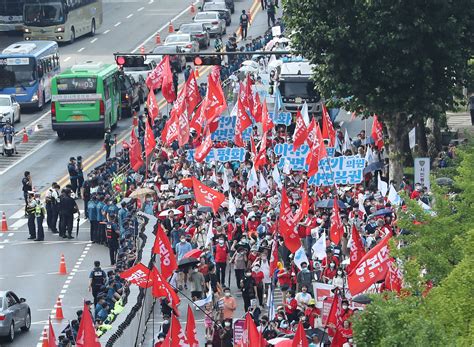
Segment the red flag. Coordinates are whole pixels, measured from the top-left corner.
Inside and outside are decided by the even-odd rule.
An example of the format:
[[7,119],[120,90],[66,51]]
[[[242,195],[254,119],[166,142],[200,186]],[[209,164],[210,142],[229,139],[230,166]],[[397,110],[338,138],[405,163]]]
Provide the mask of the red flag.
[[252,122],[244,107],[240,97],[238,101],[237,112],[235,129],[235,133],[234,142],[237,146],[244,147],[245,145],[242,138],[242,134],[245,129],[252,125]]
[[310,165],[309,166],[308,171],[308,178],[314,175],[318,172],[319,166],[319,161],[323,158],[327,156],[326,150],[320,129],[318,124],[316,124],[316,132],[315,141],[306,159],[306,164]]
[[49,318],[48,338],[48,347],[57,347],[56,339],[53,327],[51,322],[51,318]]
[[263,132],[265,133],[274,128],[274,124],[272,120],[269,115],[267,105],[266,100],[263,101],[262,112],[262,124]]
[[324,104],[322,106],[322,132],[323,138],[324,138],[330,139],[330,146],[334,146],[335,142],[336,132],[333,125],[328,112]]
[[246,347],[263,347],[267,345],[266,340],[262,337],[255,324],[249,312],[248,311],[245,318],[244,329],[244,335],[242,338],[242,345]]
[[137,171],[143,166],[144,162],[142,158],[142,149],[141,145],[138,140],[135,133],[135,128],[132,128],[130,138],[130,146],[129,155],[131,168],[135,171]]
[[216,83],[220,83],[220,66],[216,65],[213,65],[211,71],[210,76],[214,81]]
[[152,72],[148,74],[146,81],[147,88],[151,91],[153,91],[161,87],[163,79],[163,71],[164,67],[168,60],[168,65],[169,63],[169,57],[170,56],[166,55],[155,68]]
[[303,217],[307,215],[309,211],[309,198],[307,188],[307,181],[305,181],[304,184],[301,203],[299,209],[296,211],[295,216],[295,224],[296,224],[303,219]]
[[163,97],[166,99],[168,103],[172,103],[176,98],[176,94],[177,92],[174,87],[173,78],[173,73],[172,73],[170,64],[169,59],[163,59],[165,60],[162,74],[163,76],[161,89]]
[[382,123],[377,119],[379,118],[375,115],[374,114],[373,120],[371,136],[373,138],[375,146],[377,147],[379,151],[383,148],[384,144],[383,135],[383,128]]
[[178,308],[176,307],[180,304],[180,299],[178,295],[167,281],[161,275],[155,266],[152,271],[153,283],[152,294],[155,298],[162,297],[166,297],[174,309],[175,313],[178,313]]
[[156,145],[156,141],[152,130],[147,119],[145,122],[145,137],[144,141],[145,149],[145,154],[147,158],[153,151]]
[[205,185],[194,177],[192,177],[193,183],[193,187],[195,198],[197,203],[203,206],[207,206],[212,208],[215,214],[217,211],[220,206],[225,199],[225,195]]
[[[254,159],[254,164],[255,170],[258,170],[259,168],[267,163],[266,150],[267,134],[268,133],[264,132],[262,138],[260,146],[260,148]],[[251,136],[252,144],[253,142],[252,138]]]
[[210,74],[208,77],[208,83],[207,92],[204,103],[205,103],[204,114],[209,123],[211,123],[218,118],[221,114],[227,107],[226,101],[220,82],[213,79]]
[[255,121],[260,123],[261,121],[262,123],[262,114],[263,106],[260,99],[258,92],[255,95],[253,106],[251,113],[254,118]]
[[333,212],[331,217],[330,236],[330,240],[336,244],[337,245],[339,244],[343,234],[344,230],[344,228],[340,217],[339,210],[338,202],[338,198],[336,197],[333,201]]
[[389,262],[388,270],[385,279],[384,286],[386,290],[394,291],[400,294],[402,287],[403,279],[403,275],[402,273],[396,264],[394,260],[393,260]]
[[201,102],[202,98],[199,92],[198,86],[195,77],[194,71],[191,71],[191,72],[186,83],[185,90],[186,88],[186,96],[187,114],[190,115],[192,114],[200,102]]
[[84,302],[83,314],[79,326],[76,341],[76,347],[100,347],[101,345],[96,334],[95,328],[91,316],[88,306]]
[[187,340],[180,323],[178,319],[175,314],[172,314],[171,320],[171,324],[167,335],[165,341],[163,341],[162,347],[181,347],[188,346]]
[[243,100],[244,104],[244,105],[249,111],[249,112],[253,111],[254,104],[254,100],[252,90],[252,81],[250,75],[251,74],[247,74],[245,88],[244,93],[245,95]]
[[250,137],[250,141],[251,153],[253,154],[254,158],[256,157],[257,153],[257,152],[254,140],[253,141],[253,136]]
[[316,140],[317,133],[315,132],[317,131],[316,129],[317,123],[315,118],[313,117],[308,127],[308,135],[306,141],[309,147],[312,148]]
[[391,237],[391,233],[390,233],[364,256],[357,265],[348,275],[348,285],[352,296],[355,296],[368,288],[373,284],[385,278],[389,265],[390,258],[389,257],[389,251],[388,242]]
[[293,338],[292,347],[307,347],[309,346],[307,337],[306,336],[305,330],[301,321],[298,324],[297,329]]
[[296,114],[296,119],[295,130],[293,136],[293,151],[295,151],[302,145],[303,145],[308,136],[308,130],[304,122],[304,120],[302,116],[300,111],[298,110]]
[[173,106],[172,113],[174,112],[177,114],[178,122],[178,143],[179,147],[182,147],[189,142],[190,129],[188,117],[186,110],[186,88],[184,87],[180,92]]
[[194,159],[198,162],[203,162],[211,150],[213,146],[213,143],[211,138],[211,134],[208,127],[206,125],[205,135],[201,143],[196,149],[194,155]]
[[149,270],[146,266],[139,262],[138,264],[121,273],[120,277],[131,283],[135,284],[142,288],[150,288],[153,284],[153,277]]
[[198,136],[201,135],[205,122],[205,117],[203,111],[203,106],[204,102],[201,102],[198,107],[195,111],[189,125],[191,129],[192,128],[195,129]]
[[286,247],[290,250],[291,253],[295,253],[301,246],[301,242],[299,237],[295,230],[296,225],[289,201],[286,192],[286,188],[283,188],[282,191],[281,203],[279,221],[279,226],[281,235],[283,236]]
[[161,138],[162,142],[165,146],[170,146],[172,142],[178,138],[178,121],[177,116],[176,114],[172,112],[170,117],[166,123],[164,128],[161,134]]
[[277,265],[279,260],[278,253],[278,242],[274,241],[272,245],[272,248],[270,258],[270,265],[269,263],[270,271],[270,276],[274,277],[273,276],[273,275],[278,267],[278,265]]
[[160,223],[158,223],[153,250],[153,254],[158,254],[160,258],[161,269],[161,273],[163,278],[168,279],[172,274],[178,267],[177,261],[170,242],[162,227]]
[[355,267],[366,253],[359,233],[356,227],[354,223],[352,226],[352,242],[350,250],[350,263],[347,267],[346,270],[349,274],[353,267]]
[[187,344],[188,343],[190,347],[198,347],[199,345],[198,341],[196,337],[196,326],[193,311],[189,304],[188,305],[186,329]]
[[152,121],[152,122],[158,117],[159,113],[159,107],[157,102],[156,97],[153,90],[150,90],[150,91],[147,98],[147,105],[148,113]]
[[334,296],[333,300],[328,316],[325,326],[335,330],[336,329],[340,326],[342,325],[342,301],[340,297],[339,292],[337,292]]

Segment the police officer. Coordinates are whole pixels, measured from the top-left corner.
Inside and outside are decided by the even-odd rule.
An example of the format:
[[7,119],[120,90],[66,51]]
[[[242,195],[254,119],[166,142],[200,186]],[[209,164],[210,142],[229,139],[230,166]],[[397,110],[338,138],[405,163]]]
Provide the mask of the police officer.
[[59,196],[59,195],[55,187],[58,184],[54,181],[51,186],[48,190],[46,194],[45,198],[47,217],[47,221],[48,229],[54,233],[57,232],[56,224],[54,223],[53,225],[54,217],[54,208],[53,206],[58,202]]
[[106,231],[107,243],[108,245],[111,264],[112,266],[115,265],[117,253],[119,246],[119,241],[118,243],[119,235],[119,231],[117,226],[115,222],[116,220],[116,216],[114,215],[110,215],[108,220],[106,224]]
[[89,279],[90,279],[89,286],[89,291],[91,291],[94,298],[94,308],[97,304],[98,300],[98,296],[100,292],[101,287],[105,285],[106,281],[106,273],[101,269],[100,265],[100,261],[94,261],[94,269],[90,272]]
[[111,133],[111,129],[109,128],[108,127],[104,135],[104,145],[106,152],[106,159],[109,159],[112,145],[114,144]]
[[247,37],[247,32],[249,20],[249,18],[245,10],[242,10],[242,13],[240,17],[240,24],[242,39],[244,39],[244,41]]
[[42,224],[46,213],[46,210],[43,203],[41,202],[40,197],[40,193],[36,192],[34,195],[34,206],[35,210],[34,213],[36,222],[37,232],[36,236],[35,241],[44,241],[44,229]]
[[97,208],[97,198],[96,194],[92,194],[92,199],[88,202],[87,207],[88,213],[88,217],[90,224],[90,238],[93,243],[99,242],[98,237],[98,231],[99,225],[98,227]]
[[96,242],[104,244],[106,239],[105,236],[105,217],[102,212],[103,207],[107,205],[104,204],[104,196],[100,194],[98,201],[96,205],[97,219],[97,223],[96,238],[97,236]]
[[77,162],[76,166],[77,170],[77,196],[80,198],[82,198],[82,189],[84,182],[84,178],[82,162],[82,156],[77,156]]
[[28,220],[28,224],[29,235],[28,240],[32,240],[36,239],[35,215],[35,208],[34,193],[33,191],[29,191],[28,193],[27,191],[27,198],[26,213]]
[[60,226],[60,232],[59,236],[63,238],[73,239],[72,232],[73,228],[74,214],[80,212],[77,205],[73,198],[71,198],[71,189],[66,188],[60,198],[59,208],[59,212],[61,217]]
[[29,171],[25,171],[24,173],[24,177],[22,179],[22,188],[25,204],[25,217],[28,217],[27,208],[29,201],[29,192],[32,191],[32,180],[31,175]]
[[79,176],[77,168],[76,159],[73,157],[71,157],[69,163],[67,167],[70,179],[71,188],[73,193],[76,194],[78,187],[78,176]]

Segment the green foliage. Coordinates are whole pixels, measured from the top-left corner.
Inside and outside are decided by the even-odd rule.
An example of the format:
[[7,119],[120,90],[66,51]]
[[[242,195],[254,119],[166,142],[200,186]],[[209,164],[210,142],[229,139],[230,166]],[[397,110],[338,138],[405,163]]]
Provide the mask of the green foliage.
[[[434,195],[436,216],[431,216],[425,212],[414,202],[404,197],[407,203],[407,210],[399,213],[398,226],[410,231],[409,235],[397,237],[396,242],[401,242],[405,245],[391,254],[402,260],[405,286],[409,296],[400,298],[393,295],[375,295],[371,304],[354,321],[354,335],[358,346],[474,346],[474,325],[472,309],[474,303],[472,286],[474,282],[474,257],[471,252],[474,247],[474,167],[474,146],[471,145],[459,153],[459,166],[454,177],[456,187],[460,192],[455,199],[448,197],[441,188],[434,187]],[[435,283],[433,288],[426,297],[422,296],[427,279]],[[415,220],[423,223],[418,225],[412,225]]]

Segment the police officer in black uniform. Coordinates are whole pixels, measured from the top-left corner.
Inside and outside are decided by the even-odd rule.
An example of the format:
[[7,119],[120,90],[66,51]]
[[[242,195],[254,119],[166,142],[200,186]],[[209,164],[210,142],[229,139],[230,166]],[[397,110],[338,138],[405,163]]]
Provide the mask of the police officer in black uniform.
[[66,188],[62,192],[60,199],[59,205],[60,221],[59,236],[63,238],[73,239],[72,233],[73,227],[74,217],[74,213],[78,213],[79,211],[78,207],[76,203],[72,197],[71,199],[71,190]]
[[36,239],[36,230],[35,221],[36,217],[35,213],[36,207],[35,209],[34,193],[33,191],[29,191],[28,193],[27,191],[26,209],[26,213],[28,220],[28,224],[29,235],[30,235],[27,239],[32,240]]
[[31,175],[29,171],[25,171],[24,173],[24,177],[22,179],[22,188],[25,204],[25,214],[26,218],[28,216],[27,209],[29,197],[29,192],[32,191],[32,180]]
[[115,265],[119,243],[118,241],[120,236],[119,229],[116,223],[116,216],[114,215],[110,215],[108,220],[106,224],[106,231],[107,245],[108,245],[111,264],[112,266]]
[[75,195],[77,193],[78,183],[78,177],[79,175],[77,169],[76,159],[73,157],[71,157],[69,163],[67,167],[70,178],[70,181],[72,189]]
[[100,261],[94,261],[94,269],[90,272],[89,279],[90,279],[89,286],[89,291],[91,291],[94,298],[94,307],[95,307],[98,301],[98,296],[100,292],[101,287],[105,285],[106,281],[106,273],[101,269],[100,265]]

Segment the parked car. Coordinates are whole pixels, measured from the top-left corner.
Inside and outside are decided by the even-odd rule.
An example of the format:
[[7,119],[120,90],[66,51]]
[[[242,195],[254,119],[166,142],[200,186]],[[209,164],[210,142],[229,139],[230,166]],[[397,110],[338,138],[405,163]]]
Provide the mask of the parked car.
[[[231,12],[233,15],[235,11],[235,7],[234,0],[226,0],[216,1],[213,2],[224,2],[226,6]],[[214,0],[204,0],[205,3],[210,2],[211,2]]]
[[208,30],[210,35],[216,37],[220,37],[226,34],[226,27],[225,20],[221,19],[218,12],[200,12],[192,19],[196,23],[203,23]]
[[186,24],[182,24],[177,32],[182,33],[186,33],[191,35],[192,39],[199,43],[199,48],[204,49],[208,48],[210,45],[210,36],[208,31],[206,27],[203,23],[190,23]]
[[207,2],[203,5],[202,10],[207,12],[214,11],[218,12],[219,14],[219,18],[224,19],[226,23],[226,26],[229,26],[231,23],[231,12],[226,6],[224,2]]
[[20,122],[21,119],[20,106],[16,99],[14,95],[0,95],[0,117],[4,123],[8,118],[13,123]]
[[168,45],[178,46],[181,50],[181,52],[186,53],[190,53],[191,55],[186,57],[189,61],[192,59],[192,54],[199,53],[199,43],[192,38],[190,34],[183,34],[177,33],[179,34],[172,34],[167,37],[164,44],[165,46]]
[[[173,69],[174,68],[177,72],[181,72],[185,69],[186,65],[186,59],[184,55],[171,55],[174,53],[179,53],[181,52],[181,48],[177,45],[170,45],[172,44],[164,46],[159,46],[155,47],[152,53],[155,54],[166,54],[170,55],[170,63]],[[155,56],[155,60],[156,58],[161,56]]]
[[11,291],[0,291],[0,336],[4,337],[11,342],[14,340],[16,332],[20,329],[23,331],[28,331],[31,326],[31,311],[29,306],[24,298],[19,299],[17,295]]
[[140,86],[138,82],[132,77],[125,74],[119,75],[121,94],[121,103],[122,115],[133,116],[133,110],[140,111]]

